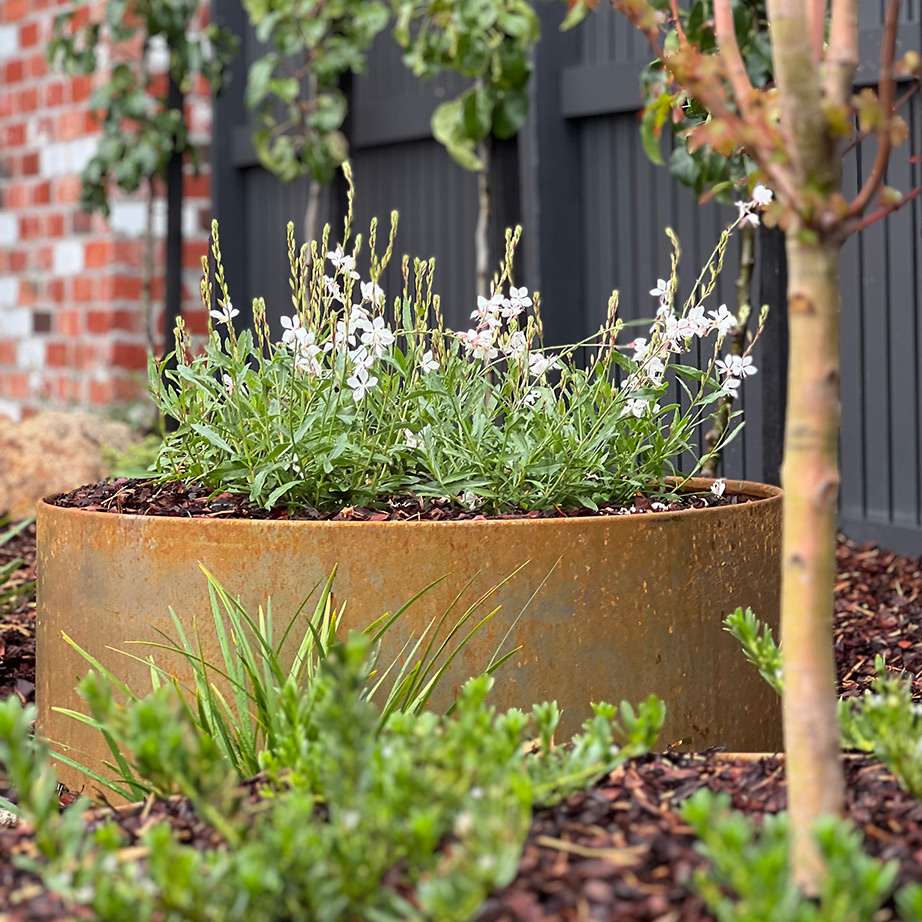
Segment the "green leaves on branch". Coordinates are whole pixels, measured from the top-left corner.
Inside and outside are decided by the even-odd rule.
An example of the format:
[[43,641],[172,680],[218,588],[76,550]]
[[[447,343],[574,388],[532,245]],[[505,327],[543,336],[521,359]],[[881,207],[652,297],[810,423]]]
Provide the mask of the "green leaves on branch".
[[377,35],[388,25],[389,11],[385,3],[378,0],[246,0],[245,5],[258,38],[271,49],[250,67],[245,101],[256,117],[258,126],[254,134],[254,146],[263,165],[286,182],[306,175],[322,184],[330,181],[349,151],[342,129],[348,106],[340,84],[347,74],[363,72],[367,53]]
[[473,81],[473,85],[458,97],[437,107],[432,118],[433,134],[461,166],[470,170],[480,170],[484,166],[477,147],[491,137],[502,139],[514,136],[524,123],[528,109],[528,82],[532,71],[531,53],[540,33],[538,17],[527,0],[462,0],[448,4],[440,0],[393,0],[396,18],[395,35],[404,52],[404,60],[416,76],[426,79],[450,72]]
[[[90,108],[102,127],[96,151],[83,170],[81,203],[86,210],[109,214],[109,190],[113,186],[130,193],[163,173],[172,154],[181,153],[196,158],[181,111],[170,104],[166,84],[155,71],[156,60],[162,55],[164,68],[184,93],[191,90],[197,77],[203,78],[214,92],[220,89],[228,62],[236,50],[237,38],[213,24],[199,30],[194,26],[202,5],[200,0],[112,0],[102,5],[79,1],[55,19],[53,36],[46,51],[51,65],[70,74],[102,76],[90,100]],[[141,54],[132,44],[140,33],[142,41]]]

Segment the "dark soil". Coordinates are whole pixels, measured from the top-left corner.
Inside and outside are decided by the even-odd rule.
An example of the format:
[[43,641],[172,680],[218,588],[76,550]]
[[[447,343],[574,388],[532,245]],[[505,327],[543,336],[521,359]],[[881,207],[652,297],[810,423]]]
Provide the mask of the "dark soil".
[[[572,796],[556,807],[536,812],[514,882],[489,898],[477,919],[481,922],[702,922],[713,919],[693,889],[692,874],[705,863],[696,850],[694,836],[679,814],[681,803],[702,786],[729,793],[735,807],[755,817],[785,809],[786,799],[782,766],[778,758],[732,760],[710,754],[652,756],[629,763],[589,790]],[[868,851],[879,858],[900,863],[899,884],[922,881],[922,804],[903,791],[885,769],[868,758],[847,759],[849,817],[863,830]],[[9,922],[41,922],[69,918],[58,901],[42,891],[31,876],[12,867],[13,855],[33,855],[34,846],[26,828],[0,833],[0,904],[9,906]],[[218,844],[213,832],[196,817],[187,803],[176,799],[167,802],[147,803],[116,814],[117,821],[127,835],[129,848],[137,844],[138,835],[153,822],[168,821],[184,841],[206,849]],[[897,919],[890,908],[877,918],[877,922]]]
[[[0,586],[0,699],[15,694],[25,703],[33,700],[35,671],[34,618],[35,532],[34,524],[29,526],[8,542],[0,546],[0,568],[18,558],[23,564],[15,570],[7,583]],[[3,598],[8,592],[10,596],[5,603]],[[0,531],[6,531],[5,525]]]
[[244,495],[226,492],[217,493],[200,484],[180,481],[162,483],[148,479],[120,478],[83,486],[49,500],[57,506],[95,511],[152,516],[351,521],[448,521],[495,519],[548,518],[645,514],[722,506],[752,501],[751,497],[743,495],[726,495],[719,498],[710,493],[690,494],[672,500],[660,502],[638,493],[631,505],[617,504],[602,505],[597,512],[584,508],[557,508],[549,510],[517,510],[488,516],[476,511],[465,511],[449,499],[410,497],[394,497],[384,510],[348,506],[330,514],[311,508],[289,508],[281,506],[268,510],[252,503]]

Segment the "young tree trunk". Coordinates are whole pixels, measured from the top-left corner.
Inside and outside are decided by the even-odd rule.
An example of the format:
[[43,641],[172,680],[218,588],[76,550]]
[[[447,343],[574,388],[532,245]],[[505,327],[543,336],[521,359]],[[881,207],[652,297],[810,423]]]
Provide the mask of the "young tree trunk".
[[155,184],[153,178],[149,178],[146,186],[145,225],[143,243],[142,301],[145,323],[145,330],[148,352],[155,357],[158,353],[158,348],[152,286],[155,266],[154,239],[154,226]]
[[815,894],[825,871],[811,832],[818,817],[840,813],[845,798],[836,707],[837,693],[832,629],[839,478],[838,441],[840,424],[839,369],[839,251],[836,243],[809,243],[794,231],[787,237],[790,344],[786,433],[782,478],[784,493],[782,604],[782,635],[785,690],[783,710],[789,809],[793,839],[792,866],[798,884],[808,893]]
[[477,174],[478,190],[478,211],[475,235],[475,261],[477,294],[487,297],[490,293],[489,289],[491,269],[489,247],[489,236],[492,204],[490,178],[490,139],[486,138],[479,146],[478,154],[483,164],[482,170]]
[[318,226],[319,216],[321,185],[317,180],[309,178],[308,190],[303,229],[303,242],[308,243],[319,238],[319,230]]

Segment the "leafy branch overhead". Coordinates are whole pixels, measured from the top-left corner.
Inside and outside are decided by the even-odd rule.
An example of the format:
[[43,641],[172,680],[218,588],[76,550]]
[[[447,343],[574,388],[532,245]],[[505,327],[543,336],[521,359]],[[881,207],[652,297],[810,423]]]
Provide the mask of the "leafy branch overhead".
[[340,83],[347,74],[363,71],[367,53],[376,36],[386,27],[390,16],[386,4],[377,0],[246,0],[245,5],[258,38],[271,49],[250,67],[245,103],[257,116],[254,145],[263,166],[286,182],[306,175],[320,183],[328,183],[347,155],[348,145],[342,130],[348,106]]
[[[237,48],[237,37],[212,23],[200,30],[194,27],[201,8],[200,0],[110,0],[102,6],[80,1],[56,17],[53,36],[48,47],[48,57],[53,66],[73,75],[91,75],[105,72],[89,102],[102,127],[97,149],[82,173],[82,204],[85,209],[108,214],[109,187],[113,185],[126,192],[135,192],[144,182],[163,175],[171,155],[178,152],[196,158],[196,152],[189,139],[182,112],[169,99],[169,81],[153,66],[158,58],[164,58],[163,68],[182,91],[192,90],[196,77],[203,77],[213,91],[220,90],[227,64]],[[96,19],[91,13],[97,9],[101,12]]]
[[473,82],[461,95],[437,106],[432,118],[433,135],[461,166],[470,170],[483,170],[483,158],[477,147],[491,137],[502,139],[513,137],[524,123],[528,108],[528,84],[532,69],[531,52],[540,35],[539,20],[531,4],[525,0],[469,0],[448,4],[440,0],[393,0],[396,18],[395,35],[404,52],[404,61],[417,77],[430,78],[451,71]]
[[[699,196],[709,194],[729,203],[738,197],[736,191],[757,168],[741,148],[720,153],[706,146],[696,146],[694,142],[696,131],[708,122],[709,113],[698,100],[681,87],[674,84],[662,60],[656,59],[642,72],[641,81],[644,100],[641,134],[644,150],[654,163],[663,164],[661,138],[667,126],[676,140],[669,159],[670,173]],[[733,19],[742,57],[750,80],[755,87],[766,88],[772,75],[771,47],[764,0],[753,2],[733,2]],[[679,11],[680,19],[669,22],[664,40],[664,49],[673,53],[684,39],[708,53],[715,53],[716,42],[712,0],[695,0],[686,11]]]

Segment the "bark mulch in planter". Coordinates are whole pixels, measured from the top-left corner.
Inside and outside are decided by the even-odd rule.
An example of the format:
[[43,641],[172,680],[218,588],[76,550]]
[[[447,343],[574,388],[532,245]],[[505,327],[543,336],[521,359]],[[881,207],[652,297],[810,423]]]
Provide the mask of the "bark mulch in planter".
[[[677,809],[686,798],[703,786],[731,794],[734,806],[756,817],[785,808],[783,772],[778,758],[727,760],[711,754],[653,756],[630,763],[585,793],[575,794],[557,807],[536,812],[515,881],[486,900],[478,922],[696,922],[713,919],[692,888],[692,872],[703,865],[690,829],[682,820]],[[865,757],[847,760],[849,815],[863,829],[868,851],[879,858],[900,862],[900,884],[922,880],[922,805],[900,789],[887,770]],[[23,830],[0,833],[0,906],[9,906],[9,922],[43,922],[67,918],[60,903],[44,893],[30,875],[12,869],[13,854],[31,854],[32,844]],[[158,818],[170,821],[183,840],[205,847],[215,844],[213,836],[183,801],[172,801],[132,809],[118,818],[132,845],[137,832]],[[889,909],[877,918],[881,922],[897,918]]]
[[[395,497],[386,509],[371,509],[360,507],[346,507],[335,513],[324,513],[312,508],[290,510],[283,506],[267,510],[252,503],[242,494],[217,493],[199,484],[182,482],[159,483],[151,480],[121,478],[83,486],[49,500],[55,505],[92,511],[144,515],[190,517],[351,521],[429,521],[486,519],[482,513],[461,510],[448,499],[421,499],[413,497]],[[548,511],[514,511],[488,517],[492,519],[551,518],[582,516],[604,516],[686,510],[729,505],[751,501],[746,495],[726,495],[719,498],[707,493],[686,495],[672,502],[658,502],[638,493],[631,505],[612,504],[601,506],[597,512],[584,508],[558,508]]]

